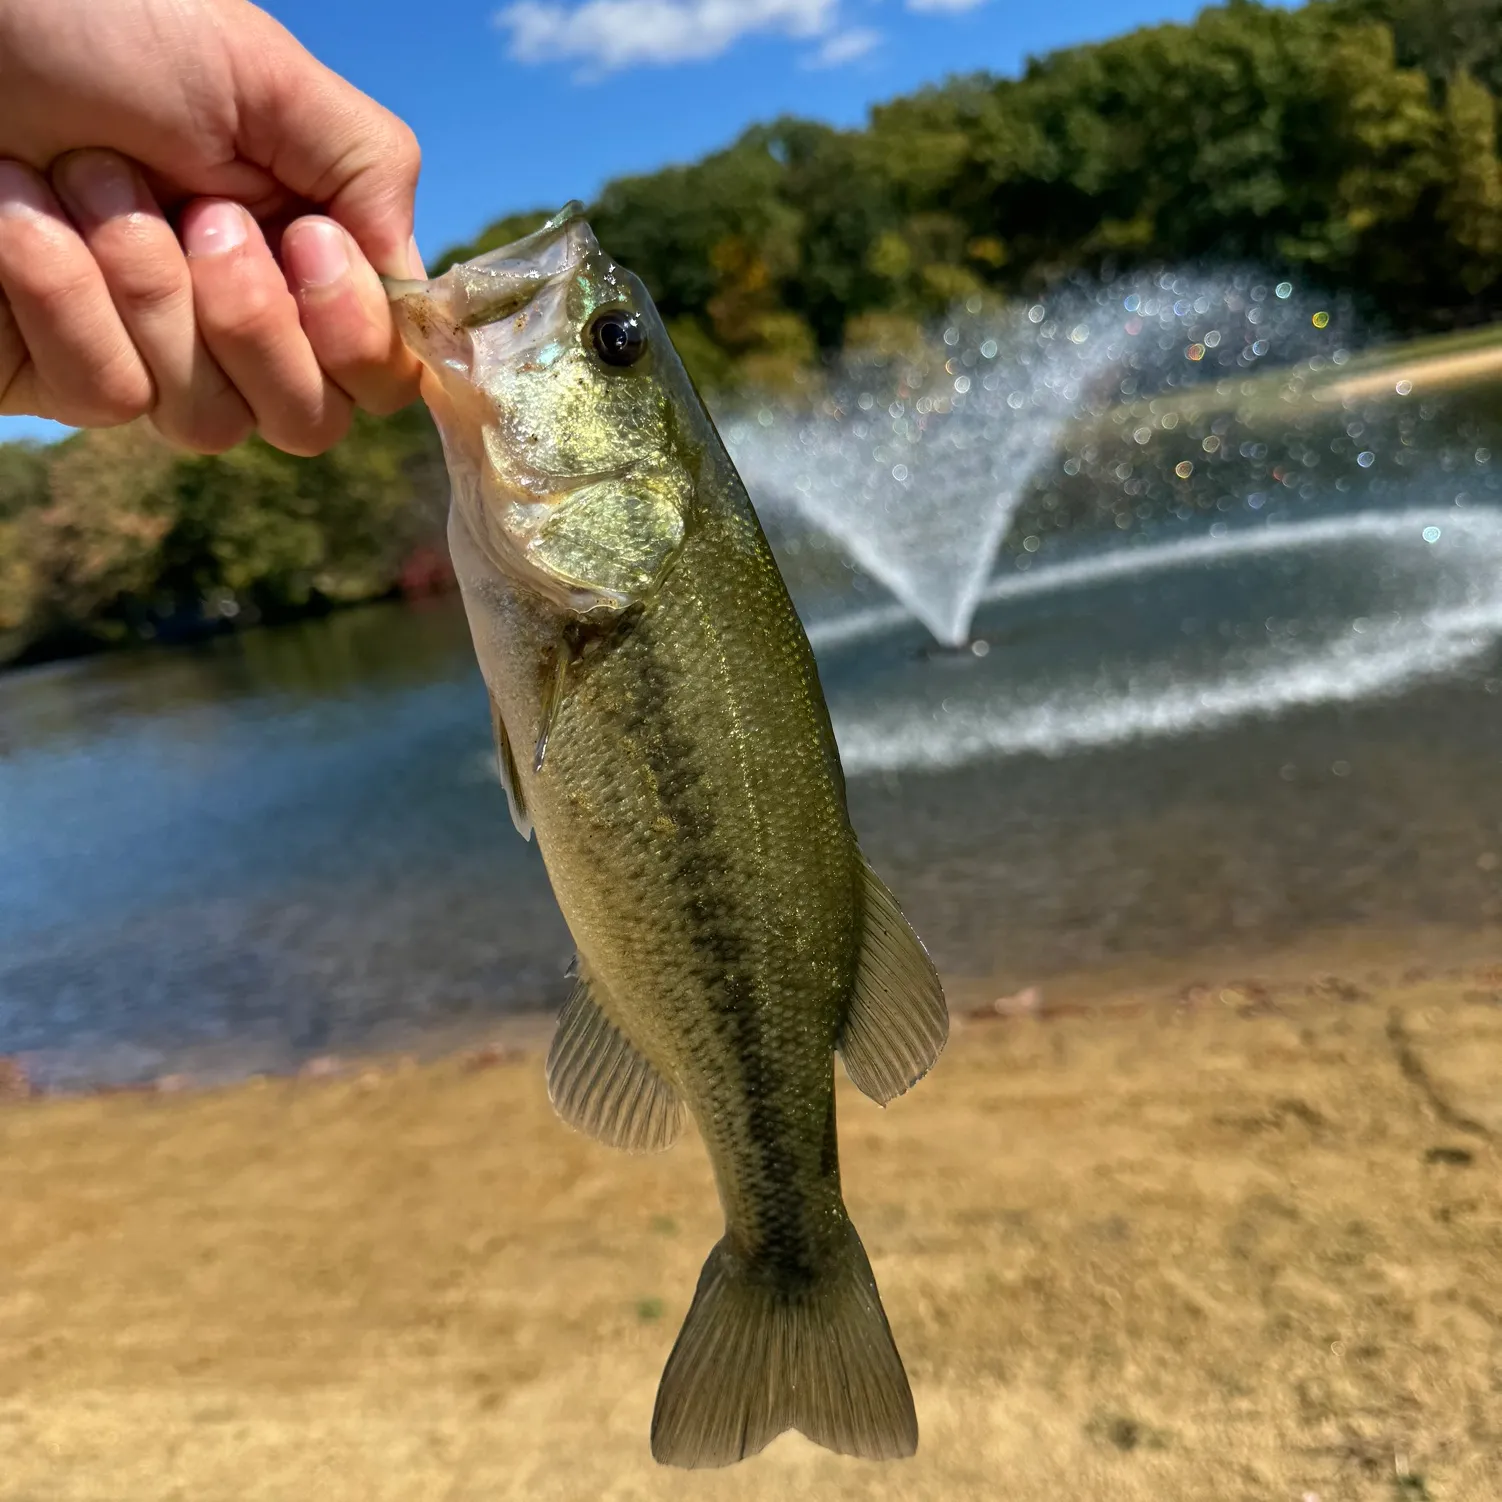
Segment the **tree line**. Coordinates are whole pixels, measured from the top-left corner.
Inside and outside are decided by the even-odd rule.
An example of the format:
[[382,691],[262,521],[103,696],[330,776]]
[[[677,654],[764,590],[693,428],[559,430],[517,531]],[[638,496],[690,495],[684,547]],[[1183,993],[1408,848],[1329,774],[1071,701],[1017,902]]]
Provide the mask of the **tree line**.
[[[609,183],[589,212],[600,242],[647,281],[691,371],[711,393],[790,388],[839,350],[898,351],[957,299],[1030,295],[1079,270],[1107,275],[1135,264],[1249,262],[1346,292],[1396,334],[1485,322],[1502,314],[1502,164],[1497,143],[1502,82],[1502,0],[1318,0],[1294,11],[1235,0],[1183,24],[1159,26],[1032,60],[1019,77],[964,76],[875,107],[864,130],[843,131],[800,118],[760,125],[702,161]],[[265,617],[389,591],[414,552],[440,536],[443,478],[434,435],[417,408],[384,423],[361,419],[340,448],[318,460],[291,460],[255,440],[218,459],[171,454],[139,427],[76,436],[48,450],[0,445],[0,656],[41,656],[249,615]],[[505,243],[541,223],[550,207],[501,219],[443,257],[435,269]]]

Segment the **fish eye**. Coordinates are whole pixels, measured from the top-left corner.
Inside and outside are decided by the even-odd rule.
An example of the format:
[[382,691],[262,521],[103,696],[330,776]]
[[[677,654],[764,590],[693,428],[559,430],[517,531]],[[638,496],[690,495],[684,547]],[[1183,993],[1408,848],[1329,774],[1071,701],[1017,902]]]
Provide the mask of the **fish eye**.
[[597,315],[589,327],[589,342],[595,352],[605,364],[615,367],[628,367],[637,363],[646,352],[647,344],[646,334],[637,315],[628,309],[615,308],[606,310]]

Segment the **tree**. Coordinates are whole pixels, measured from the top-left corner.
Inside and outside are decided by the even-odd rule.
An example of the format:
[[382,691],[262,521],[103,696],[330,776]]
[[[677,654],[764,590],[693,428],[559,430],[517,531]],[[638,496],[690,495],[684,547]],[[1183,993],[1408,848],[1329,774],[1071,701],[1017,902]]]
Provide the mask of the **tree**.
[[1438,87],[1459,74],[1467,74],[1496,96],[1502,95],[1502,0],[1327,0],[1339,23],[1374,22],[1385,26],[1394,36],[1398,60],[1402,66],[1422,69]]
[[1439,151],[1441,181],[1445,184],[1438,214],[1449,233],[1449,250],[1455,261],[1454,276],[1466,290],[1479,295],[1502,284],[1502,163],[1497,156],[1497,101],[1470,75],[1462,71],[1449,81]]
[[[609,183],[589,213],[602,245],[645,279],[692,374],[712,394],[807,385],[820,360],[843,346],[892,355],[912,349],[921,326],[961,298],[1033,295],[1064,275],[1136,264],[1254,262],[1349,292],[1401,331],[1502,315],[1502,181],[1497,114],[1502,78],[1502,0],[1316,0],[1296,10],[1232,0],[1184,25],[1160,25],[1031,61],[1018,79],[966,75],[877,107],[863,131],[786,118],[756,127],[702,161]],[[272,614],[383,593],[416,543],[440,537],[446,486],[436,435],[419,407],[383,423],[361,417],[346,442],[318,460],[295,461],[255,441],[216,460],[169,454],[140,427],[78,436],[52,450],[0,446],[0,657],[37,638],[114,639],[241,603]],[[435,261],[433,272],[531,233],[558,205],[504,217]]]

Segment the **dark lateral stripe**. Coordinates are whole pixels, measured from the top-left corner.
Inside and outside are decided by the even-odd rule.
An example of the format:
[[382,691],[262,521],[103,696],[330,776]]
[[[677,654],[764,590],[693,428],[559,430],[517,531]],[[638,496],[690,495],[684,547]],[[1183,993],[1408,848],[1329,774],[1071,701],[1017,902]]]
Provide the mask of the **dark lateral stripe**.
[[636,674],[626,730],[647,750],[649,767],[664,805],[683,834],[672,846],[674,888],[682,902],[679,910],[692,945],[694,967],[690,977],[710,1004],[710,1016],[721,1058],[736,1069],[752,1162],[740,1165],[743,1191],[773,1185],[782,1205],[762,1194],[754,1197],[755,1219],[764,1244],[758,1248],[765,1269],[781,1282],[801,1284],[814,1277],[814,1249],[804,1229],[806,1208],[794,1198],[802,1188],[788,1122],[779,1107],[788,1083],[766,1045],[763,1006],[754,978],[755,956],[728,900],[733,877],[714,837],[716,812],[703,793],[702,746],[684,733],[668,710],[672,697],[667,669],[653,649],[653,620],[638,631],[631,653]]

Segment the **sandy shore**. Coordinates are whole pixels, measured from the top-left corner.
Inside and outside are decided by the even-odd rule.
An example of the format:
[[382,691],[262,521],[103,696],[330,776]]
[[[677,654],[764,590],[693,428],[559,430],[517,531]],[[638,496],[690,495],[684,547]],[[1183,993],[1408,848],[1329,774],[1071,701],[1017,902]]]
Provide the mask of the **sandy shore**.
[[1167,964],[1147,979],[1094,978],[1047,989],[1042,1013],[963,1024],[935,1076],[885,1113],[845,1090],[840,1101],[848,1193],[912,1376],[924,1435],[917,1460],[883,1468],[827,1456],[793,1435],[731,1472],[693,1475],[654,1468],[645,1445],[655,1382],[719,1221],[698,1143],[649,1160],[620,1157],[571,1133],[550,1115],[535,1050],[215,1091],[0,1103],[0,1497],[7,1502],[447,1502],[604,1498],[1123,1499],[1435,1499],[1497,1502],[1502,1485],[1502,970],[1475,939],[1428,968],[1336,944],[1235,971]]

